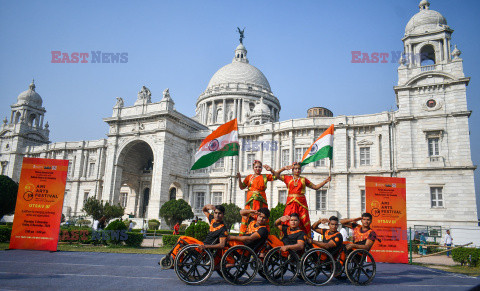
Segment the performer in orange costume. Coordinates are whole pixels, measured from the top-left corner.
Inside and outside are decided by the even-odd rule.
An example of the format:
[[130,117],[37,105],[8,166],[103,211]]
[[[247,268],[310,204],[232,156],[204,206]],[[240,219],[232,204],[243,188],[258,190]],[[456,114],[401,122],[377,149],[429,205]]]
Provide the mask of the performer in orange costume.
[[[243,182],[242,182],[240,173],[237,173],[238,182],[241,190],[242,190],[248,187],[247,197],[246,198],[245,209],[257,210],[261,208],[268,208],[267,198],[265,191],[267,187],[267,181],[272,181],[276,178],[270,174],[261,174],[262,170],[262,161],[255,160],[253,163],[254,174],[251,174],[246,177]],[[247,229],[247,220],[242,216],[242,221],[240,227],[239,235],[244,235]],[[264,165],[263,168],[270,172],[274,173],[274,171],[269,165]],[[268,227],[268,220],[267,225]]]
[[[288,189],[287,204],[283,215],[288,216],[293,213],[299,213],[301,222],[300,227],[310,238],[311,232],[310,219],[309,217],[307,201],[305,195],[306,187],[316,190],[318,190],[331,180],[330,176],[321,183],[316,185],[305,178],[300,176],[301,172],[301,167],[300,163],[296,162],[294,164],[284,167],[277,172],[274,171],[274,176],[283,181],[287,185]],[[287,175],[281,175],[279,174],[285,170],[293,169],[293,176]]]

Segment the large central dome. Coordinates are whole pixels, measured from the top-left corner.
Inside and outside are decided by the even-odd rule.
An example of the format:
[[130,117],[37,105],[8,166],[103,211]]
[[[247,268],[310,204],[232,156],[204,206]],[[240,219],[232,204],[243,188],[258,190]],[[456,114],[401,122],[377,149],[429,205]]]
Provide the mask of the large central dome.
[[208,88],[223,84],[232,83],[247,83],[257,85],[262,87],[271,92],[271,89],[268,81],[264,75],[260,70],[253,66],[245,62],[233,61],[233,62],[223,67],[216,72],[211,79],[207,87]]
[[243,44],[239,44],[235,50],[235,56],[232,62],[218,70],[213,76],[208,84],[207,89],[220,85],[225,84],[230,84],[234,83],[241,84],[251,84],[256,85],[262,87],[271,93],[271,89],[268,81],[262,72],[254,66],[250,65],[248,60],[246,56],[247,55],[247,51]]

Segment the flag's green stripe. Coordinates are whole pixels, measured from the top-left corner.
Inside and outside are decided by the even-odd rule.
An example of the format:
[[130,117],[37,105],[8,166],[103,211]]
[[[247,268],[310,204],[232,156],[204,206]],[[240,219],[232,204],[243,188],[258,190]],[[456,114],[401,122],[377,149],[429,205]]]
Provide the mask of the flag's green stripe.
[[325,146],[319,150],[313,155],[307,158],[302,162],[301,163],[302,166],[307,164],[313,162],[329,157],[331,159],[332,159],[333,153],[333,147],[329,145]]
[[233,142],[226,145],[221,149],[217,151],[215,151],[203,156],[196,161],[190,170],[194,170],[207,167],[213,164],[218,160],[223,157],[228,156],[233,156],[238,155],[239,149],[239,145],[237,142]]

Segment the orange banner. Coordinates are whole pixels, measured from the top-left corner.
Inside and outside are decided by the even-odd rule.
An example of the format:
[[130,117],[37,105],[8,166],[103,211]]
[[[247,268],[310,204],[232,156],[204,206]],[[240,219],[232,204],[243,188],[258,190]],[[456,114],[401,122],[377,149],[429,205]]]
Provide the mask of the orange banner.
[[56,251],[57,247],[64,199],[64,194],[66,182],[68,166],[68,160],[43,159],[39,158],[24,158],[19,185],[13,225],[10,242],[10,249],[22,249],[39,250]]
[[381,241],[377,241],[374,245],[371,252],[376,262],[401,263],[408,263],[407,217],[406,212],[406,178],[380,177],[372,177],[366,176],[366,209],[373,217],[371,228],[376,232],[377,236]]

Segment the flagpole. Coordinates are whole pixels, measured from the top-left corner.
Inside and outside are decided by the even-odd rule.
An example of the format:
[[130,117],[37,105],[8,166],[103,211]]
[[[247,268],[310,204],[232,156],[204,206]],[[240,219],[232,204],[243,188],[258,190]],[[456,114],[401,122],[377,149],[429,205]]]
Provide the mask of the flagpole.
[[[328,175],[330,178],[331,174],[331,159],[329,159],[329,175]],[[330,188],[330,185],[331,181],[328,183],[327,190],[331,189]]]

